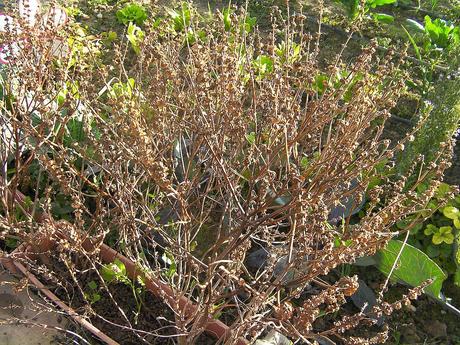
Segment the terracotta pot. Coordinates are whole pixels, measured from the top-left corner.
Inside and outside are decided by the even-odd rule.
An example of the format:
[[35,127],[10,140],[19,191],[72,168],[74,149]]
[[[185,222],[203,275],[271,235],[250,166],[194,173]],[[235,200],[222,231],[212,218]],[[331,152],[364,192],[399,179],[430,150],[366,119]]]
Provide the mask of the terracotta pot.
[[[48,256],[44,254],[53,250],[56,246],[56,239],[48,238],[44,238],[33,244],[28,244],[24,243],[17,248],[5,258],[1,258],[0,262],[13,274],[21,274],[28,278],[28,280],[56,305],[68,314],[77,322],[101,340],[110,345],[114,345],[119,344],[82,317],[70,307],[61,300],[52,292],[44,286],[36,276],[30,272],[26,266],[21,263],[30,260],[40,260],[43,262],[49,262]],[[184,296],[181,296],[178,301],[170,286],[162,282],[151,277],[145,277],[144,272],[140,271],[134,262],[106,245],[97,245],[91,242],[91,239],[87,238],[83,243],[84,250],[92,251],[98,248],[101,261],[106,264],[111,263],[116,259],[120,260],[125,266],[129,277],[134,280],[141,275],[145,282],[146,288],[155,295],[164,300],[171,307],[182,312],[186,315],[190,315],[197,311],[197,306],[190,300]],[[209,317],[205,325],[205,331],[221,341],[232,340],[232,333],[229,327],[222,322]],[[234,340],[236,345],[247,345],[249,342],[242,338],[239,338]],[[39,215],[37,221],[43,221],[50,218],[49,216]],[[16,199],[17,203],[22,203],[24,196],[19,194]],[[61,233],[57,232],[55,237],[64,239],[66,237]]]

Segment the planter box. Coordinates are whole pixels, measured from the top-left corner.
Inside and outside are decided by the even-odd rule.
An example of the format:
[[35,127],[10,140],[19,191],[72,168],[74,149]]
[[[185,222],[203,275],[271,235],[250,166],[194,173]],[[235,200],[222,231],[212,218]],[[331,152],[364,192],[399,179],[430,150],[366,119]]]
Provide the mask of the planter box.
[[[73,318],[78,323],[101,340],[110,345],[119,344],[80,315],[73,309],[61,300],[51,291],[33,274],[28,269],[22,262],[29,260],[38,260],[44,263],[50,263],[49,257],[41,253],[45,253],[54,250],[56,243],[55,239],[48,238],[37,242],[37,244],[23,244],[11,253],[7,258],[2,260],[2,264],[11,272],[16,274],[20,273],[26,277],[29,281],[57,306]],[[177,299],[171,287],[164,283],[149,277],[145,277],[144,272],[141,272],[134,262],[104,244],[97,247],[88,237],[83,243],[83,248],[89,252],[98,249],[101,261],[105,264],[114,262],[115,258],[119,260],[125,265],[127,274],[134,282],[138,276],[142,276],[145,280],[145,287],[156,296],[165,301],[170,307],[187,315],[190,315],[196,312],[197,308],[189,299],[184,296]],[[229,327],[222,322],[209,317],[205,322],[205,332],[217,338],[221,342],[228,340],[233,340],[232,344],[245,345],[248,343],[244,338],[233,339]],[[61,234],[56,234],[58,238],[66,238]]]

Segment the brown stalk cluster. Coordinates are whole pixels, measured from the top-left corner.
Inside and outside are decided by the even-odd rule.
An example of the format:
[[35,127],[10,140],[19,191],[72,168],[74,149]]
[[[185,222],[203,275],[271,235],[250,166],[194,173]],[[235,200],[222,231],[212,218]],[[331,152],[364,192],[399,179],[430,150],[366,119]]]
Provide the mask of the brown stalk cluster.
[[[369,321],[365,314],[341,315],[341,307],[357,288],[357,277],[328,278],[337,266],[377,252],[394,234],[390,228],[395,222],[425,206],[438,184],[434,181],[423,196],[406,187],[405,178],[382,173],[382,184],[367,192],[368,207],[365,216],[351,224],[350,217],[336,223],[328,219],[331,209],[353,196],[358,206],[371,179],[381,174],[377,168],[383,161],[390,172],[394,155],[410,137],[391,150],[389,142],[380,139],[384,124],[403,87],[399,62],[391,53],[381,57],[373,46],[365,47],[353,63],[343,62],[339,55],[329,66],[319,66],[315,40],[303,30],[302,16],[281,25],[269,35],[239,30],[244,15],[231,17],[237,29],[226,31],[219,16],[200,28],[207,38],[186,42],[184,36],[159,28],[146,28],[140,54],[126,71],[121,46],[112,66],[98,64],[90,53],[83,57],[63,46],[73,31],[29,31],[23,34],[34,49],[24,49],[5,70],[1,111],[2,140],[0,146],[2,168],[0,186],[0,227],[3,239],[12,236],[28,242],[53,228],[38,226],[41,212],[52,214],[57,195],[64,196],[72,210],[68,216],[70,237],[106,240],[144,267],[147,273],[170,284],[178,296],[186,295],[199,306],[193,316],[176,315],[177,332],[191,344],[202,330],[203,315],[231,314],[234,336],[228,343],[240,336],[251,339],[272,328],[312,343],[321,335],[349,344],[375,344],[385,339],[385,332],[366,338],[348,337],[345,332]],[[249,255],[264,246],[267,258],[255,269],[248,264]],[[336,320],[324,329],[314,328],[315,321],[331,313],[337,313]],[[28,210],[20,210],[15,198],[19,191],[29,196]],[[62,43],[63,54],[50,54],[50,40]],[[440,177],[447,164],[441,157],[438,166],[428,167]],[[398,305],[377,305],[375,313],[390,311]],[[135,79],[133,88],[127,78]]]

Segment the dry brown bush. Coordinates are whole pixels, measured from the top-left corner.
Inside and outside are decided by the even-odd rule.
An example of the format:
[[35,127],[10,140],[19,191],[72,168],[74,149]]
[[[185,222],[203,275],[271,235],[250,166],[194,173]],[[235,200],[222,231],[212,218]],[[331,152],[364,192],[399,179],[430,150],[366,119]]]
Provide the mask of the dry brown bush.
[[[74,36],[71,29],[63,31],[27,29],[18,37],[27,47],[4,69],[2,111],[3,138],[1,143],[0,222],[2,236],[30,241],[57,230],[52,222],[40,227],[38,215],[44,212],[59,218],[53,210],[57,196],[64,196],[73,210],[66,216],[71,225],[67,227],[74,251],[82,251],[79,242],[88,235],[108,242],[144,267],[147,273],[172,285],[177,296],[186,295],[200,307],[194,315],[176,318],[177,332],[187,334],[182,340],[191,343],[202,330],[203,315],[234,314],[232,343],[239,335],[252,340],[270,328],[311,343],[320,335],[348,344],[377,343],[385,339],[385,332],[362,339],[348,337],[347,330],[371,323],[367,315],[340,313],[346,297],[355,292],[358,278],[345,276],[334,282],[324,279],[335,267],[375,253],[394,235],[391,225],[425,205],[438,184],[435,180],[423,196],[405,188],[405,179],[382,174],[382,184],[366,192],[370,206],[361,220],[352,225],[349,218],[335,224],[328,217],[332,208],[352,195],[358,205],[381,164],[391,167],[394,153],[403,148],[405,139],[393,149],[379,137],[403,86],[403,73],[391,52],[381,57],[372,45],[363,49],[353,62],[344,62],[339,55],[330,66],[318,66],[317,38],[303,31],[302,15],[276,25],[271,34],[239,30],[244,14],[233,15],[233,30],[225,31],[220,14],[205,24],[194,23],[191,28],[207,38],[187,43],[182,32],[173,32],[166,24],[154,29],[147,27],[139,56],[130,55],[129,70],[125,62],[130,46],[121,46],[113,52],[113,65],[98,64],[91,48],[83,57],[63,43]],[[247,259],[262,243],[269,255],[260,270],[248,268]],[[313,323],[322,316],[321,312],[338,313],[334,322],[320,332],[313,330]],[[19,190],[31,198],[27,209],[21,212],[14,198]],[[446,162],[428,168],[440,178]],[[376,315],[395,307],[386,304],[375,308]],[[51,54],[51,41],[56,52],[60,41],[65,54]],[[175,271],[163,263],[165,255],[174,262]],[[303,302],[296,300],[307,287],[310,294],[302,294]],[[348,244],[337,246],[338,239]],[[281,42],[288,42],[280,52]],[[128,78],[136,83],[129,87]]]

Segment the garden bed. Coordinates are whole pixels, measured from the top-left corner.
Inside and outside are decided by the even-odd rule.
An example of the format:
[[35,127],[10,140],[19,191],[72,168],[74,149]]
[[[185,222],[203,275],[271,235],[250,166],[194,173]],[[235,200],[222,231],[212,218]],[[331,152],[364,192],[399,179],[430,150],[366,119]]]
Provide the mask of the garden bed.
[[[87,239],[82,246],[91,251],[76,253],[70,249],[71,245],[64,239],[64,250],[53,241],[41,241],[39,246],[20,246],[11,255],[12,260],[5,259],[3,264],[14,273],[22,272],[35,286],[83,327],[83,334],[91,333],[99,339],[93,340],[107,344],[136,344],[142,341],[152,344],[176,344],[181,333],[175,325],[175,320],[183,311],[188,315],[193,309],[192,303],[183,297],[177,299],[175,304],[182,311],[177,314],[164,302],[164,298],[170,302],[174,300],[170,288],[160,282],[145,277],[134,264],[118,253],[103,245],[100,255],[96,255],[93,246]],[[227,328],[217,320],[211,320],[205,326],[209,334],[201,333],[196,340],[200,344],[215,344],[219,337],[226,336]],[[26,268],[21,262],[26,263]]]

